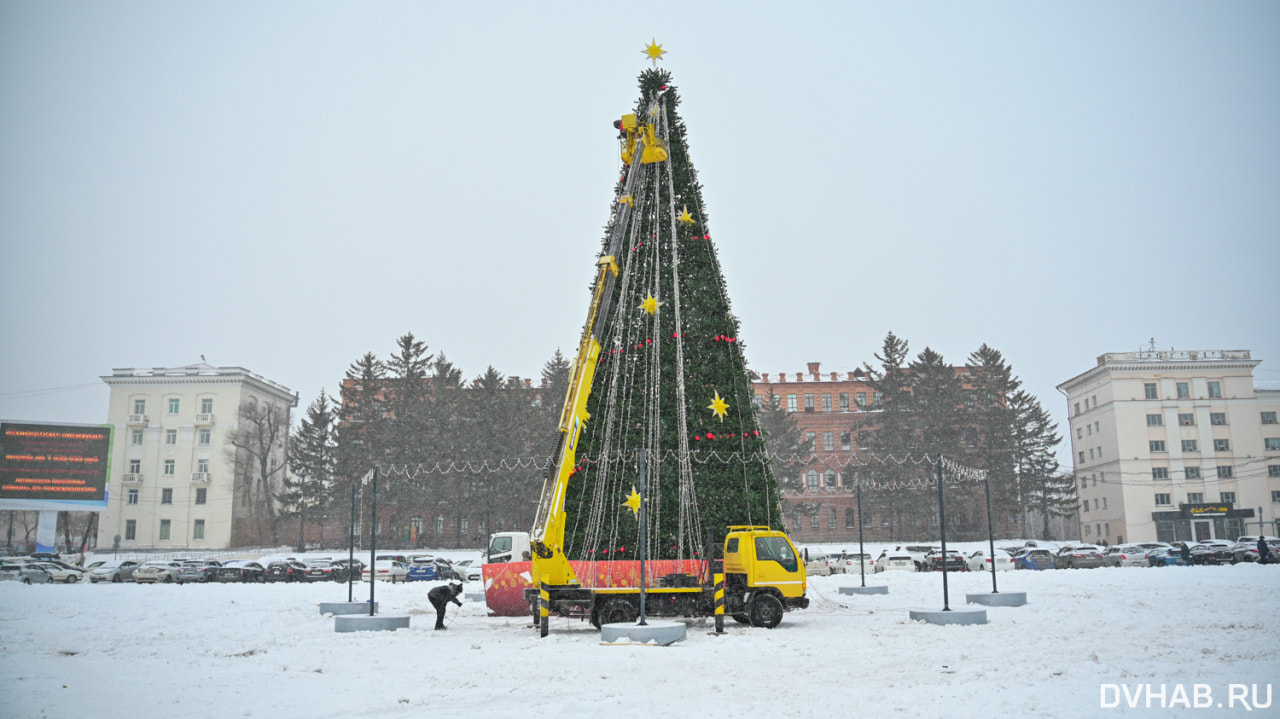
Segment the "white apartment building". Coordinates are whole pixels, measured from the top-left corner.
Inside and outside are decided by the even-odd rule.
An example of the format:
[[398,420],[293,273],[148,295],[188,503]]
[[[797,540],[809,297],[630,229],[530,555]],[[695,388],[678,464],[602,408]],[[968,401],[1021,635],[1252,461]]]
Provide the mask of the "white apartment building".
[[[214,549],[253,543],[252,537],[260,536],[265,507],[281,489],[286,459],[286,441],[290,410],[297,405],[297,396],[286,387],[241,368],[200,364],[171,368],[116,369],[101,378],[110,388],[108,422],[115,426],[107,509],[99,516],[98,550],[113,548],[118,536],[120,549]],[[228,440],[241,424],[241,406],[262,410],[277,408],[285,429],[263,454],[272,469],[265,483],[251,458],[231,450]]]
[[1067,399],[1074,470],[1080,501],[1081,538],[1090,542],[1197,541],[1214,538],[1232,540],[1243,534],[1277,534],[1277,514],[1280,510],[1280,383],[1255,382],[1252,372],[1261,361],[1252,359],[1249,350],[1153,351],[1101,354],[1095,367],[1057,386]]

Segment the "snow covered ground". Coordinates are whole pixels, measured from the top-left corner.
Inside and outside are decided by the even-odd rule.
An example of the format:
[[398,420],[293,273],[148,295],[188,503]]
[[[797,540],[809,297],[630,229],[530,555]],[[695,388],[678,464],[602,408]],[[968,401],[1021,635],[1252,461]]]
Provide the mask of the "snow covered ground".
[[[336,634],[333,619],[317,614],[318,601],[346,601],[347,585],[34,585],[0,582],[0,716],[27,718],[198,717],[341,718],[579,716],[889,717],[1280,716],[1280,565],[1000,572],[1000,590],[1028,592],[1026,607],[989,609],[985,626],[938,626],[909,621],[908,610],[942,608],[941,574],[869,574],[867,584],[888,584],[888,595],[842,596],[837,588],[860,583],[857,575],[810,578],[811,608],[788,614],[775,631],[726,624],[727,635],[710,637],[711,622],[690,621],[687,640],[671,647],[605,646],[586,622],[554,618],[551,637],[539,639],[526,618],[489,617],[479,601],[451,608],[448,632],[435,632],[426,593],[435,584],[378,585],[376,595],[384,614],[411,614],[409,630]],[[990,574],[949,574],[951,607],[963,607],[966,592],[990,592]],[[357,585],[357,599],[367,598],[368,585]]]

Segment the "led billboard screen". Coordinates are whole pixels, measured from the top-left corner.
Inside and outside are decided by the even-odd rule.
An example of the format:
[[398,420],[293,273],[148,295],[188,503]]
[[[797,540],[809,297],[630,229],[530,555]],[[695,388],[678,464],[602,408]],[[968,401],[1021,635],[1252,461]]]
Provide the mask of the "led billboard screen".
[[91,511],[106,507],[112,433],[111,425],[66,425],[0,421],[0,508],[15,509]]

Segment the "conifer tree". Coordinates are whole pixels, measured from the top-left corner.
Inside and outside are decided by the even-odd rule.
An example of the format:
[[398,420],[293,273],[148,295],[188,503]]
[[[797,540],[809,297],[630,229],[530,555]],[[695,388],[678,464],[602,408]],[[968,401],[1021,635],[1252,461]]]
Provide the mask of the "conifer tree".
[[299,546],[304,542],[304,524],[307,519],[319,520],[319,542],[324,545],[323,520],[335,503],[333,493],[336,477],[337,462],[335,437],[336,421],[335,409],[332,400],[323,389],[308,407],[306,414],[290,439],[288,460],[291,476],[286,476],[280,500],[283,506],[297,515],[299,520]]
[[912,413],[911,380],[906,363],[909,351],[909,342],[889,331],[883,341],[881,351],[874,355],[880,367],[864,364],[868,386],[874,394],[868,415],[859,418],[859,424],[853,428],[865,432],[866,440],[859,443],[862,450],[870,453],[876,458],[868,464],[855,470],[856,481],[866,481],[870,489],[863,492],[864,513],[874,513],[889,521],[891,538],[915,538],[923,509],[927,505],[921,488],[916,488],[923,476],[919,466],[905,460],[915,452],[915,427]]
[[[587,408],[590,418],[577,446],[578,469],[568,485],[566,557],[629,558],[636,555],[637,521],[623,503],[633,486],[645,490],[650,557],[690,557],[702,546],[704,529],[721,539],[730,525],[779,523],[779,495],[752,406],[752,388],[710,228],[696,172],[690,158],[686,129],[677,111],[680,98],[668,72],[654,68],[639,76],[640,98],[635,108],[634,139],[652,128],[654,141],[635,146],[617,186],[617,203],[602,246],[617,261],[619,276],[608,280],[601,355]],[[645,463],[645,477],[638,474],[642,455]]]

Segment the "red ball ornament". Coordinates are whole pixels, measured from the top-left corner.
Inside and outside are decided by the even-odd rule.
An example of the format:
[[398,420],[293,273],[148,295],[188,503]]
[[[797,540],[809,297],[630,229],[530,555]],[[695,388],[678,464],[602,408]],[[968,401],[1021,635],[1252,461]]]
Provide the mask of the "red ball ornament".
[[705,235],[704,235],[703,239],[708,240],[710,240],[710,238],[709,234]]

